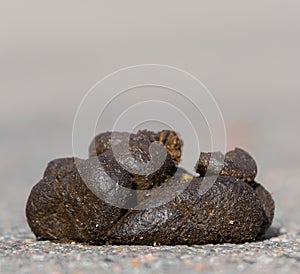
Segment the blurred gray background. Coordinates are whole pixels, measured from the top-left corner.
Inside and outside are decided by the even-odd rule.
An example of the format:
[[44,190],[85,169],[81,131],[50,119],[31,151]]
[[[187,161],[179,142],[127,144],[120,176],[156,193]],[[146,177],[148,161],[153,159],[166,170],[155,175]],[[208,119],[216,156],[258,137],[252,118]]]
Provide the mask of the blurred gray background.
[[65,1],[8,1],[0,0],[0,148],[2,159],[0,163],[1,186],[0,197],[0,227],[5,230],[18,226],[25,226],[24,207],[31,188],[40,178],[48,161],[58,157],[72,155],[72,126],[77,107],[88,89],[100,79],[116,70],[127,66],[146,63],[168,64],[190,72],[205,83],[217,101],[224,117],[228,138],[228,149],[237,146],[247,149],[256,159],[259,165],[259,179],[273,194],[276,201],[276,214],[275,225],[299,223],[300,187],[298,176],[300,148],[299,138],[300,60],[300,2],[288,0],[218,1]]

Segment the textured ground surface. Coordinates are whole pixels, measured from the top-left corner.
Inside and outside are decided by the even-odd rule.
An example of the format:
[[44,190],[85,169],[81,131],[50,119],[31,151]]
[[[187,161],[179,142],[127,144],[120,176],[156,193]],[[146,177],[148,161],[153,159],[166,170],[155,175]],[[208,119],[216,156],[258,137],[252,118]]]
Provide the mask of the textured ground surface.
[[97,271],[104,273],[204,273],[212,272],[225,273],[300,273],[300,227],[286,227],[279,230],[274,228],[269,231],[268,239],[263,239],[254,243],[247,243],[240,245],[227,244],[219,245],[191,246],[179,246],[171,247],[167,246],[157,247],[135,246],[88,246],[77,244],[58,244],[50,242],[36,242],[32,234],[25,230],[16,230],[3,234],[0,238],[0,265],[1,273],[22,273],[90,273]]

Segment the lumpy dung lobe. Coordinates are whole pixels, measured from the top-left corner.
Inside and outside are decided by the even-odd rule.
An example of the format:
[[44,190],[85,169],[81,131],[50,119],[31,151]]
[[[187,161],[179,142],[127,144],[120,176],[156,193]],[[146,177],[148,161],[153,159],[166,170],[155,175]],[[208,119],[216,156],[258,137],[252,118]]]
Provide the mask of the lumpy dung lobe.
[[155,132],[147,130],[139,130],[136,134],[132,134],[125,132],[105,132],[98,135],[94,138],[89,147],[89,155],[92,156],[99,155],[108,150],[112,147],[112,138],[115,146],[125,141],[126,143],[129,139],[129,146],[132,141],[138,141],[147,140],[151,142],[157,142],[164,145],[171,157],[175,164],[179,164],[182,152],[183,142],[178,133],[172,130],[163,130],[159,132]]
[[240,179],[244,181],[250,182],[254,180],[257,174],[257,166],[255,161],[251,155],[245,151],[239,148],[235,148],[234,150],[226,153],[225,156],[220,152],[210,152],[206,153],[202,152],[196,165],[196,171],[201,176],[219,174],[223,176],[231,176]]
[[[90,157],[85,160],[71,157],[53,160],[48,165],[44,173],[43,179],[34,186],[29,196],[26,207],[26,214],[28,223],[38,240],[52,240],[64,242],[74,241],[91,244],[125,244],[162,245],[222,243],[226,242],[241,243],[254,240],[271,226],[274,215],[274,202],[269,192],[260,184],[255,181],[257,166],[254,160],[246,151],[237,148],[224,154],[217,152],[201,153],[196,169],[200,176],[194,177],[183,169],[177,166],[180,161],[183,142],[175,131],[166,130],[156,133],[145,129],[134,134],[118,132],[114,135],[116,143],[113,148],[111,144],[111,132],[103,133],[95,137],[89,149]],[[143,190],[142,194],[133,194],[123,195],[122,189]],[[165,204],[159,203],[169,195],[174,197]],[[124,140],[129,140],[128,149],[124,149]],[[138,210],[146,204],[150,205],[148,209]]]

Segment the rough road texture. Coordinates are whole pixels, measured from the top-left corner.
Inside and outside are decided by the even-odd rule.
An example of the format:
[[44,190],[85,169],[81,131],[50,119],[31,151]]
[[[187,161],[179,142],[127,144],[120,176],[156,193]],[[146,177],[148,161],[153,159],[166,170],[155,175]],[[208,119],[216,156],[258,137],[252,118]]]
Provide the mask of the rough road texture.
[[43,273],[47,274],[58,273],[110,273],[194,273],[261,273],[299,273],[300,255],[300,226],[287,226],[280,229],[273,228],[267,236],[271,238],[251,243],[192,246],[158,246],[154,247],[144,246],[92,246],[73,243],[65,244],[46,241],[36,241],[34,236],[27,230],[22,229],[13,230],[8,233],[2,233],[0,237],[0,273],[20,273]]

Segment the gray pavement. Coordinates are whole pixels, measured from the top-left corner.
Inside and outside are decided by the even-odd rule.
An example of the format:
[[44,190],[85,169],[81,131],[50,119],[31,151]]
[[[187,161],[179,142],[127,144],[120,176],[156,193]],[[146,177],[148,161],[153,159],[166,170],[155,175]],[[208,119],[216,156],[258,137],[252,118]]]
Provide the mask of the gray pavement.
[[73,243],[69,244],[64,244],[48,242],[36,242],[31,233],[24,229],[14,230],[4,234],[0,238],[0,265],[2,273],[89,273],[93,272],[102,273],[218,273],[299,273],[300,252],[300,226],[291,228],[272,229],[269,233],[268,238],[253,243],[193,246],[163,246],[159,247],[135,246],[90,246]]

